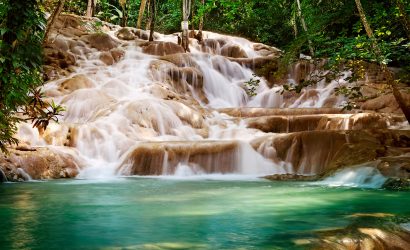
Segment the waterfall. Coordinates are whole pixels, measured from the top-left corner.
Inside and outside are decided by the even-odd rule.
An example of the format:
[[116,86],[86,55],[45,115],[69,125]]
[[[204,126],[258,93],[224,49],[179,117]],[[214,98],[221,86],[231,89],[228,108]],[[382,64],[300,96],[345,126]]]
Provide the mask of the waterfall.
[[[334,86],[340,82],[320,83],[305,90],[300,95],[284,97],[278,93],[280,86],[269,87],[268,81],[261,76],[259,85],[255,89],[255,96],[247,96],[245,83],[255,76],[254,68],[258,60],[270,60],[278,56],[279,50],[262,44],[254,43],[242,38],[207,32],[203,32],[204,42],[200,44],[195,40],[191,40],[190,53],[174,53],[179,51],[175,35],[156,34],[156,42],[150,43],[139,40],[123,41],[114,36],[120,27],[112,26],[108,34],[112,44],[119,45],[110,50],[100,51],[75,35],[60,34],[54,38],[64,45],[68,53],[76,58],[76,65],[71,67],[71,73],[46,83],[44,89],[46,97],[67,108],[59,124],[51,124],[49,129],[42,136],[27,124],[20,125],[18,137],[32,146],[52,146],[56,150],[69,150],[71,155],[81,162],[83,167],[78,178],[101,178],[119,175],[200,175],[213,173],[252,175],[284,174],[295,171],[290,159],[277,160],[276,149],[257,150],[256,139],[272,136],[271,132],[249,127],[249,119],[221,113],[220,108],[260,108],[268,112],[273,108],[338,107],[342,99],[332,96]],[[336,126],[348,127],[351,117],[334,115]],[[298,79],[303,69],[297,64],[288,77],[292,82]],[[324,125],[312,116],[316,127],[329,127],[330,120]],[[288,118],[286,126],[286,132],[292,132],[290,122],[299,120]]]

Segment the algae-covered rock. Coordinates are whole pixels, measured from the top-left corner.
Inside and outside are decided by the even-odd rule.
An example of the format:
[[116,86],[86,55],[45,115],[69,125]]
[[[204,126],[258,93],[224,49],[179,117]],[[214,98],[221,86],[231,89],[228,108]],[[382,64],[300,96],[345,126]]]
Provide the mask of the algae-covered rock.
[[410,190],[410,179],[394,178],[390,178],[383,184],[382,188],[392,190]]

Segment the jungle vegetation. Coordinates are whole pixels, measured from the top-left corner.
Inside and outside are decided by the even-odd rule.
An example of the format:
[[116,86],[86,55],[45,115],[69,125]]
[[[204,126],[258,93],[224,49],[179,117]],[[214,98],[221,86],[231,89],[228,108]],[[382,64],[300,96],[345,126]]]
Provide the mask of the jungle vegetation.
[[[17,142],[13,137],[18,122],[22,120],[32,120],[35,126],[45,130],[50,120],[56,120],[63,108],[57,105],[43,102],[38,88],[43,83],[42,72],[42,45],[55,18],[61,13],[67,13],[97,17],[103,21],[125,26],[136,27],[164,33],[180,32],[182,19],[187,19],[191,28],[212,31],[244,37],[254,41],[278,47],[284,51],[283,64],[287,65],[299,60],[300,54],[308,55],[312,62],[326,60],[328,69],[336,75],[342,69],[353,70],[352,82],[363,74],[363,63],[376,63],[386,75],[387,81],[408,120],[410,119],[410,109],[407,103],[400,103],[401,94],[397,88],[397,84],[410,84],[410,0],[386,0],[382,1],[366,0],[202,0],[0,0],[0,148],[6,151],[6,145]],[[360,89],[354,87],[337,89],[342,94],[355,98],[360,97]],[[286,91],[298,91],[312,83],[304,82],[296,86],[284,85]],[[397,67],[403,69],[398,77],[392,74],[389,67]]]

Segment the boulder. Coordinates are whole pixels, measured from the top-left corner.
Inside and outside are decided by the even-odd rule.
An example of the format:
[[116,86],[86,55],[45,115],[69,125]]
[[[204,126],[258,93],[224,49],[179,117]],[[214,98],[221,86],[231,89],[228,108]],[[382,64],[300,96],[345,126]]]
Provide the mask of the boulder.
[[111,65],[114,64],[114,59],[112,55],[112,53],[108,52],[102,52],[99,57],[100,60],[107,65]]
[[[366,110],[373,110],[378,112],[391,113],[402,113],[400,108],[398,104],[393,95],[394,94],[388,93],[390,94],[384,94],[372,99],[370,99],[366,101],[361,105],[361,109]],[[403,95],[404,99],[409,106],[410,103],[410,93],[403,91],[401,91],[402,95]]]
[[125,27],[126,28],[121,28],[117,33],[116,31],[116,35],[119,39],[124,40],[128,40],[126,41],[133,40],[134,40],[136,36],[135,35],[130,29]]
[[[133,29],[133,31],[136,37],[142,40],[149,40],[150,32],[149,30]],[[155,39],[153,40],[156,40],[160,38],[158,34],[154,32],[153,38]]]
[[87,43],[93,48],[95,48],[100,51],[108,51],[114,48],[118,47],[119,43],[113,39],[110,35],[103,33],[94,33],[92,34],[86,35],[81,37],[82,40]]
[[142,47],[143,53],[150,54],[150,55],[163,56],[181,53],[185,52],[182,46],[179,45],[175,43],[169,42],[158,41],[154,41],[152,42],[147,42],[140,45]]
[[10,149],[9,155],[0,154],[0,176],[8,181],[21,181],[33,179],[37,180],[46,179],[73,178],[78,174],[79,169],[79,165],[75,158],[71,155],[46,148],[36,148],[32,150],[24,150]]
[[125,51],[121,49],[117,48],[115,48],[111,50],[111,55],[115,62],[117,62],[121,60],[124,56],[125,55]]
[[84,22],[82,21],[80,16],[73,15],[67,14],[60,14],[55,24],[54,23],[54,28],[57,30],[64,28],[72,28],[83,31],[87,31],[86,27],[83,26]]
[[94,87],[94,83],[84,75],[77,75],[60,83],[58,87],[58,90],[63,93],[66,94],[67,94],[79,89],[90,88]]
[[261,56],[280,56],[282,55],[282,51],[274,47],[269,46],[261,43],[256,43],[253,45],[253,49]]
[[43,49],[44,59],[44,64],[47,65],[52,66],[56,68],[65,69],[69,68],[69,66],[75,65],[76,61],[76,59],[74,55],[69,52],[52,48],[47,47]]

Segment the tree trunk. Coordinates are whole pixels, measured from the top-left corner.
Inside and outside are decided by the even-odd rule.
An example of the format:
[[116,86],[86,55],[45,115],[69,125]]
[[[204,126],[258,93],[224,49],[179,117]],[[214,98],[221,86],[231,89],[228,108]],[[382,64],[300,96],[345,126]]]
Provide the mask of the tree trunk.
[[365,28],[367,35],[371,41],[377,58],[382,71],[386,77],[387,82],[392,89],[393,94],[398,104],[405,116],[408,122],[410,123],[410,106],[406,102],[403,97],[397,86],[392,73],[388,68],[387,65],[381,62],[380,59],[383,56],[377,42],[374,38],[373,32],[368,22],[363,8],[360,0],[355,0],[355,1],[362,23]]
[[87,17],[91,17],[95,14],[94,13],[95,0],[88,0],[86,15]]
[[141,29],[141,27],[142,21],[146,6],[147,0],[141,0],[141,1],[138,17],[137,24],[137,28],[140,29]]
[[150,21],[149,19],[150,27],[150,32],[149,41],[153,41],[154,40],[154,36],[155,18],[156,13],[155,6],[155,0],[150,0]]
[[64,7],[65,1],[66,0],[59,0],[58,4],[56,8],[48,20],[48,22],[46,28],[44,37],[43,44],[47,42],[48,41],[48,37],[51,30],[58,18]]
[[[203,37],[202,33],[204,22],[204,17],[205,13],[201,13],[203,14],[200,17],[199,24],[199,28],[198,26],[199,30],[198,34],[197,38],[198,36],[198,41],[200,41],[201,42]],[[205,4],[205,0],[201,0],[202,4],[202,8],[204,8]]]
[[121,6],[122,10],[122,14],[121,25],[123,27],[127,26],[128,15],[127,8],[127,0],[120,0],[119,2]]
[[194,17],[195,1],[196,0],[193,0],[191,7],[191,30],[192,28],[191,32],[193,36],[194,38],[195,36],[195,32]]
[[182,31],[182,46],[186,52],[189,51],[189,31],[188,22],[190,14],[191,4],[191,0],[183,0],[183,21],[181,25]]
[[[303,18],[301,7],[300,0],[296,0],[297,5],[298,15],[301,20],[302,26],[305,32],[309,35],[306,23],[304,17]],[[312,43],[312,41],[308,37],[309,49],[312,57],[313,55],[314,57],[314,51]]]
[[147,12],[147,17],[148,21],[147,19],[145,30],[150,30],[150,17],[151,13],[150,15],[151,11],[150,12],[151,7],[150,9],[151,0],[148,0],[147,4],[148,4],[147,10],[148,14]]
[[410,41],[410,21],[409,17],[406,12],[406,9],[402,1],[400,0],[395,0],[397,6],[399,11],[400,16],[400,20],[408,38]]

